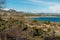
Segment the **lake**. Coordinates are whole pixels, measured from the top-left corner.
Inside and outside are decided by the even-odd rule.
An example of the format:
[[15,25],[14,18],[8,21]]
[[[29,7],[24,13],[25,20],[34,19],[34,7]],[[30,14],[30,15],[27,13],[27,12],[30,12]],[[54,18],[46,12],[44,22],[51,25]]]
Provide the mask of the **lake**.
[[55,22],[60,22],[60,17],[41,17],[37,18],[32,18],[32,20],[44,21],[48,21]]

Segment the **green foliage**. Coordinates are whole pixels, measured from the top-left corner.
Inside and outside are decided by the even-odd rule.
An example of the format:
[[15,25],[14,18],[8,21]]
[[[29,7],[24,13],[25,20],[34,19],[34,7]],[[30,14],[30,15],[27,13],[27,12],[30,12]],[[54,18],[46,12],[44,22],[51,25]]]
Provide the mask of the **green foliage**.
[[51,30],[51,28],[48,28],[48,32],[52,31]]
[[33,22],[39,22],[37,20],[33,20]]
[[45,21],[42,23],[49,24],[50,24],[50,21]]
[[28,28],[28,26],[26,25],[20,24],[19,26],[22,31],[26,31]]
[[44,40],[60,40],[60,37],[45,37]]
[[1,26],[0,29],[0,31],[4,31],[6,28],[7,27]]
[[25,25],[22,27],[23,31],[25,31],[29,28],[27,27],[29,26]]
[[0,16],[0,21],[4,21],[3,20]]
[[41,36],[43,34],[43,30],[40,28],[33,27],[34,32],[33,30],[34,34],[34,36]]
[[23,21],[20,21],[20,24],[23,24]]
[[38,30],[41,35],[43,34],[43,31],[40,27]]

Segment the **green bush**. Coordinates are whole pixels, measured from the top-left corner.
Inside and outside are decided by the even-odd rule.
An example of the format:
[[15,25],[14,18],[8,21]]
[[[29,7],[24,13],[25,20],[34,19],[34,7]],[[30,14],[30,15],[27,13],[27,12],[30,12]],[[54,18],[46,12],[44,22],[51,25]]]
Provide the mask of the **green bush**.
[[33,22],[39,22],[37,20],[33,20]]
[[4,31],[6,28],[7,27],[1,26],[0,29],[0,31]]
[[50,24],[50,21],[45,21],[42,23],[46,24]]

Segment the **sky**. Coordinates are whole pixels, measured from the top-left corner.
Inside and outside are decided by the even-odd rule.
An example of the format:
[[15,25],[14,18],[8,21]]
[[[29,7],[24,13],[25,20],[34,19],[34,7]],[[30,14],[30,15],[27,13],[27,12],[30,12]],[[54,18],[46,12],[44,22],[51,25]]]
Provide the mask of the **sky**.
[[6,9],[5,7],[6,11],[8,9],[14,9],[18,11],[28,12],[37,13],[60,13],[60,0],[6,0]]

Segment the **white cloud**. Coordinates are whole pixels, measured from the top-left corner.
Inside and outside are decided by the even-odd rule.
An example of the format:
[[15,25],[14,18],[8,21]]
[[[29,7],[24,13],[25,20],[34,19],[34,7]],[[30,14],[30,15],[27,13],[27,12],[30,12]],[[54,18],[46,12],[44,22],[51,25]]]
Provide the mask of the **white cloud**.
[[60,4],[55,2],[50,2],[39,0],[28,0],[38,5],[50,6],[54,6],[58,4]]
[[60,13],[60,5],[54,5],[56,6],[51,6],[47,8],[40,10],[40,12],[47,13]]
[[1,10],[7,10],[5,11],[9,10],[9,8],[5,8]]
[[36,12],[48,13],[60,13],[60,3],[52,2],[48,2],[40,0],[29,0],[32,2],[37,4],[38,5],[42,5],[47,6],[47,7],[41,10],[37,10]]

